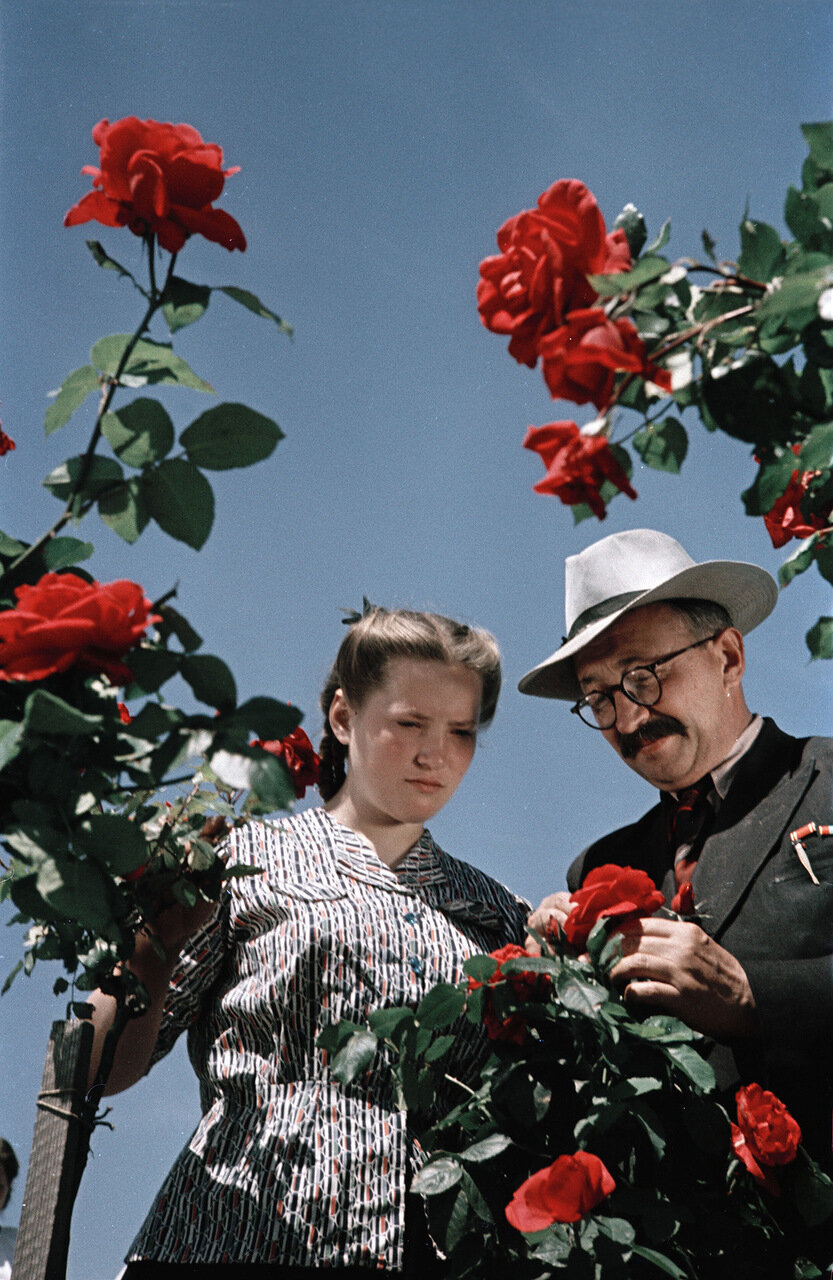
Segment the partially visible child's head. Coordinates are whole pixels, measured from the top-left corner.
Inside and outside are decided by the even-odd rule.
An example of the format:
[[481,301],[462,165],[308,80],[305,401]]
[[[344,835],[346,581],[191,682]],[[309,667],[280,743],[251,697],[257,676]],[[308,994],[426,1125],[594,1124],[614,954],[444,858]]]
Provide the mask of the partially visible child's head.
[[11,1193],[12,1184],[19,1171],[19,1164],[14,1151],[9,1142],[5,1138],[0,1138],[0,1211],[6,1207]]
[[338,791],[345,779],[346,749],[335,737],[329,725],[329,713],[334,694],[339,687],[353,707],[360,707],[369,692],[383,683],[388,663],[397,657],[461,665],[475,673],[481,681],[479,727],[486,727],[494,716],[501,683],[500,657],[497,643],[490,633],[433,613],[375,607],[353,624],[341,645],[334,665],[321,696],[320,703],[324,718],[324,733],[320,749],[321,761],[319,792],[326,801]]

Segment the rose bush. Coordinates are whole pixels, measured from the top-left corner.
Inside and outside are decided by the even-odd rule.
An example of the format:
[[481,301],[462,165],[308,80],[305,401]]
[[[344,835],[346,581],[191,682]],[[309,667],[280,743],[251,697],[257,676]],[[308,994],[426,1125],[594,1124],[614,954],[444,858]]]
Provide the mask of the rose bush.
[[576,180],[559,180],[539,196],[536,210],[526,210],[505,222],[496,235],[501,253],[481,262],[477,298],[482,323],[493,332],[510,335],[509,352],[515,359],[532,367],[536,364],[540,339],[561,324],[569,311],[589,305],[598,296],[587,278],[588,274],[625,271],[631,267],[631,255],[624,232],[619,229],[607,235],[599,205],[584,184]]
[[237,167],[223,170],[223,155],[220,146],[204,142],[197,130],[186,124],[162,123],[130,116],[111,123],[103,118],[92,130],[93,140],[100,149],[100,167],[85,165],[81,171],[92,176],[95,190],[86,194],[65,214],[65,227],[94,220],[111,227],[127,226],[137,236],[155,235],[161,247],[174,254],[181,250],[189,236],[196,233],[231,250],[246,248],[246,239],[237,221],[224,211],[211,207],[221,194],[226,178],[239,171]]
[[519,1231],[527,1233],[540,1231],[556,1222],[566,1223],[577,1222],[597,1206],[615,1190],[616,1183],[601,1160],[589,1152],[579,1150],[572,1155],[562,1154],[547,1168],[540,1170],[525,1181],[515,1192],[505,1211],[507,1220]]
[[[791,239],[745,213],[740,224],[740,249],[735,261],[716,257],[714,240],[704,231],[702,257],[687,254],[673,262],[662,253],[671,236],[668,222],[649,245],[645,220],[633,204],[624,206],[609,235],[592,193],[577,179],[555,181],[537,204],[505,220],[498,233],[500,253],[480,263],[476,303],[485,328],[510,337],[509,352],[518,362],[535,368],[540,358],[549,395],[580,405],[593,403],[597,415],[588,433],[608,441],[623,475],[632,474],[631,449],[645,467],[678,474],[688,453],[688,432],[679,415],[696,415],[709,431],[719,430],[751,448],[759,469],[741,496],[746,513],[763,519],[775,546],[803,539],[778,571],[782,587],[814,565],[828,583],[833,581],[833,378],[831,374],[833,245],[827,208],[833,186],[833,121],[801,125],[810,153],[801,169],[801,186],[789,188],[783,212]],[[620,491],[635,496],[615,472],[586,474],[591,448],[563,452],[552,475],[534,487],[572,507],[574,521],[604,517],[606,506]],[[812,658],[833,658],[833,617],[823,616],[805,634]],[[611,457],[596,445],[597,457],[608,467]]]
[[599,518],[605,517],[605,505],[602,495],[602,485],[609,484],[636,500],[637,494],[605,435],[582,434],[575,422],[563,421],[529,428],[523,442],[524,447],[538,453],[547,469],[546,475],[533,486],[536,492],[553,494],[569,505],[584,501]]
[[[829,1262],[820,1224],[833,1222],[833,1184],[802,1151],[795,1163],[782,1167],[777,1200],[746,1168],[699,1035],[669,1014],[633,1015],[608,977],[618,949],[599,929],[589,940],[587,957],[576,958],[562,933],[543,941],[543,954],[531,956],[515,944],[465,961],[466,978],[455,987],[439,983],[414,1008],[389,1008],[372,1013],[366,1026],[344,1022],[328,1027],[319,1038],[336,1079],[348,1086],[381,1051],[392,1064],[395,1097],[426,1158],[410,1188],[424,1199],[432,1237],[444,1254],[450,1280],[502,1280],[506,1275],[542,1280],[564,1275],[609,1280],[648,1280],[658,1273],[701,1280],[821,1280],[815,1264]],[[737,1119],[771,1156],[787,1158],[795,1136],[772,1100],[751,1086]],[[652,910],[655,888],[648,877],[635,881],[628,868],[599,868],[620,886],[599,909]],[[487,1030],[490,1051],[476,1076],[460,1077],[456,1023],[461,1016]],[[489,1017],[523,1026],[523,1035],[491,1035]]]
[[771,1171],[773,1167],[788,1164],[795,1160],[801,1139],[800,1127],[782,1102],[772,1093],[754,1083],[740,1088],[736,1095],[737,1123],[731,1123],[732,1147],[752,1176],[773,1194],[780,1195],[780,1188]]
[[132,672],[120,659],[141,640],[150,625],[161,621],[161,615],[152,612],[152,606],[138,584],[125,580],[103,584],[69,573],[47,573],[34,584],[15,588],[16,608],[0,611],[0,681],[37,681],[76,666],[85,671],[105,674],[115,684],[126,684],[132,680]]
[[584,948],[593,927],[599,919],[617,919],[652,915],[664,905],[664,898],[650,877],[643,870],[609,864],[591,870],[586,877],[582,887],[569,895],[573,906],[563,926],[563,932],[570,945],[578,949]]
[[281,740],[267,740],[255,739],[252,744],[282,760],[286,766],[292,779],[296,798],[301,799],[305,796],[307,787],[316,785],[319,777],[320,759],[305,731],[299,726]]

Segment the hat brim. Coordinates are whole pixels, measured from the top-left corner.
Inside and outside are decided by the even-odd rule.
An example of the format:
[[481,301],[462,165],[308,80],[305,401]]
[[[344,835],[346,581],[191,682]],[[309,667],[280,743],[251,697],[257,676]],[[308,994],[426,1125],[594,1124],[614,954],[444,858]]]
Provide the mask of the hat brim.
[[613,625],[624,615],[646,605],[678,598],[702,599],[724,606],[732,619],[732,624],[743,634],[750,632],[772,612],[778,597],[778,585],[767,571],[751,563],[728,561],[708,561],[683,570],[657,586],[639,594],[620,609],[589,624],[568,640],[548,658],[523,675],[518,685],[519,691],[532,696],[569,700],[580,698],[582,692],[575,675],[572,659]]

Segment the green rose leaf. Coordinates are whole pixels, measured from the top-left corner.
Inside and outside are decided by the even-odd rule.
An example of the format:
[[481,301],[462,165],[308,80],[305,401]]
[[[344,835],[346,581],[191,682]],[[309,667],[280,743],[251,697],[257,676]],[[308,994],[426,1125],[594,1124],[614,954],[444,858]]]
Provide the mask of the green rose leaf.
[[210,484],[194,464],[180,457],[165,460],[144,475],[142,492],[150,515],[166,533],[199,551],[210,533],[214,517],[214,497]]
[[822,659],[833,659],[833,616],[821,616],[807,633],[805,639],[811,655],[811,660]]
[[587,278],[600,297],[609,297],[636,290],[642,285],[658,279],[668,271],[670,265],[667,259],[654,254],[648,254],[637,262],[630,272],[603,274],[590,274]]
[[742,250],[738,262],[739,271],[744,275],[761,282],[769,282],[774,276],[782,273],[786,254],[785,249],[776,230],[768,224],[745,218],[740,225],[740,234]]
[[455,986],[442,982],[429,991],[417,1007],[417,1018],[422,1026],[434,1029],[446,1028],[459,1017],[463,1010],[465,1003],[465,994]]
[[222,470],[252,465],[269,457],[284,434],[273,421],[242,404],[224,403],[205,412],[183,431],[180,441],[192,463],[208,470]]
[[813,537],[804,541],[788,558],[778,569],[778,579],[781,587],[787,586],[794,578],[808,569],[814,561],[817,542],[817,538]]
[[637,432],[633,438],[633,446],[645,465],[658,470],[679,473],[688,449],[688,438],[684,427],[676,418],[668,417],[659,422]]
[[401,1007],[392,1007],[374,1011],[369,1018],[369,1025],[374,1034],[381,1039],[398,1040],[398,1034],[404,1027],[406,1023],[411,1024],[415,1021],[412,1009]]
[[801,131],[809,148],[810,156],[820,170],[830,172],[833,168],[833,122],[824,122],[820,123],[805,123],[801,125]]
[[0,772],[18,755],[20,750],[20,743],[24,727],[22,721],[0,720]]
[[598,1214],[594,1220],[600,1233],[616,1243],[631,1247],[635,1239],[635,1231],[630,1222],[621,1218],[609,1217],[603,1214]]
[[818,300],[822,293],[833,284],[833,264],[827,264],[822,268],[785,277],[777,288],[763,299],[757,308],[758,322],[775,318],[779,319],[795,332],[800,332],[817,317]]
[[45,429],[47,436],[67,423],[75,411],[92,391],[97,390],[100,385],[96,369],[91,365],[85,365],[69,374],[57,392],[45,415]]
[[825,469],[833,465],[833,423],[827,423],[815,427],[803,445],[794,466],[800,470]]
[[[213,393],[213,387],[194,373],[184,360],[174,354],[170,344],[158,343],[149,339],[140,339],[132,349],[120,379],[126,385],[140,386],[149,383],[161,383],[174,384]],[[99,340],[91,350],[91,361],[109,377],[115,376],[129,346],[133,340],[133,334],[114,334]]]
[[263,803],[273,809],[288,809],[296,797],[288,772],[278,759],[261,751],[251,756],[222,749],[211,754],[209,761],[210,767],[220,780],[233,790],[252,790]]
[[248,291],[234,286],[220,286],[218,290],[262,318],[271,319],[278,327],[280,331],[291,337],[293,333],[292,327],[275,313],[265,306],[255,295]]
[[796,467],[797,458],[789,449],[777,456],[762,462],[752,485],[741,494],[746,514],[752,516],[762,516],[768,513],[776,501],[784,492]]
[[102,432],[121,461],[132,467],[139,468],[163,458],[168,454],[174,443],[175,435],[173,424],[168,414],[160,402],[147,398],[138,398],[118,411],[107,413],[102,420]]
[[647,231],[644,217],[632,203],[628,203],[623,209],[614,222],[614,229],[620,229],[624,231],[633,261],[637,259],[644,246],[647,239]]
[[822,541],[817,544],[816,555],[816,562],[818,570],[822,577],[833,585],[833,545],[828,541]]
[[95,864],[66,857],[61,858],[46,856],[37,868],[36,883],[37,890],[58,918],[64,918],[96,931],[105,930],[111,925],[112,915],[108,899],[108,880]]
[[169,281],[164,292],[163,315],[172,333],[199,320],[209,305],[211,291],[209,287],[192,283],[174,275]]
[[632,1253],[650,1262],[660,1271],[670,1276],[675,1280],[689,1280],[690,1273],[680,1267],[671,1259],[656,1250],[640,1245],[633,1245]]
[[184,616],[168,603],[159,606],[158,610],[163,620],[156,626],[160,636],[164,641],[172,634],[176,636],[185,651],[189,653],[199,649],[202,643],[202,639]]
[[752,355],[741,359],[730,369],[715,370],[710,377],[704,377],[701,384],[702,405],[714,424],[732,437],[754,444],[761,442],[780,443],[788,441],[793,436],[795,405],[784,384],[784,376],[772,358]]
[[96,262],[101,268],[116,271],[121,277],[130,279],[143,295],[147,297],[146,291],[138,285],[132,273],[107,254],[100,242],[93,240],[87,240],[86,244]]
[[104,868],[118,875],[124,875],[142,865],[148,858],[148,846],[141,829],[136,823],[119,814],[94,813],[74,830],[74,844]]
[[52,572],[75,565],[87,559],[93,554],[94,548],[93,544],[68,536],[59,536],[52,539],[43,549],[41,553],[43,562],[47,569]]
[[460,1159],[469,1162],[480,1163],[488,1161],[501,1154],[512,1145],[512,1140],[507,1134],[495,1133],[475,1143],[460,1154]]
[[715,1085],[714,1071],[708,1062],[693,1048],[689,1045],[669,1045],[667,1051],[669,1055],[691,1081],[701,1089],[707,1092],[713,1090]]
[[43,689],[37,689],[26,699],[23,725],[25,737],[29,741],[39,736],[88,736],[96,732],[102,724],[102,716],[85,714],[54,694]]
[[347,1042],[334,1056],[331,1068],[334,1078],[344,1085],[350,1084],[364,1071],[368,1068],[377,1051],[378,1043],[375,1035],[368,1031],[362,1030],[353,1034]]
[[98,499],[98,509],[101,520],[130,545],[136,542],[149,521],[150,517],[143,493],[141,482],[138,478],[131,478],[115,488],[104,493]]
[[236,702],[237,694],[235,680],[228,666],[218,657],[212,655],[190,654],[181,658],[180,671],[182,676],[190,686],[196,697],[202,702],[222,710],[232,709]]
[[[85,498],[95,498],[104,490],[114,486],[125,478],[120,464],[113,459],[96,455],[92,459],[83,484],[78,495]],[[60,464],[44,479],[43,484],[56,498],[66,501],[75,489],[81,472],[82,458],[79,454]]]
[[165,649],[142,647],[133,650],[127,655],[125,660],[133,675],[133,683],[125,690],[125,697],[132,698],[155,692],[179,670],[180,655]]
[[558,975],[556,981],[556,988],[559,999],[566,1008],[592,1018],[607,998],[608,994],[605,987],[591,979],[581,977],[563,969]]
[[833,1184],[828,1176],[801,1159],[795,1161],[790,1170],[792,1198],[804,1222],[811,1227],[817,1226],[826,1220],[833,1211]]
[[316,1041],[316,1046],[330,1053],[336,1052],[345,1045],[352,1035],[364,1029],[359,1024],[353,1023],[348,1020],[342,1020],[337,1023],[330,1023],[320,1033]]
[[670,238],[671,228],[671,222],[669,217],[662,225],[656,238],[646,249],[646,256],[657,254],[668,242]]
[[497,961],[493,957],[486,955],[474,955],[465,961],[463,968],[466,975],[481,983],[487,982],[495,973],[498,967]]
[[423,1196],[429,1197],[439,1195],[447,1191],[459,1182],[463,1173],[462,1167],[456,1160],[446,1156],[442,1156],[425,1164],[415,1176],[411,1185],[412,1190]]
[[253,731],[258,738],[265,740],[279,740],[285,737],[300,724],[303,717],[299,709],[271,697],[256,696],[237,706],[233,719]]

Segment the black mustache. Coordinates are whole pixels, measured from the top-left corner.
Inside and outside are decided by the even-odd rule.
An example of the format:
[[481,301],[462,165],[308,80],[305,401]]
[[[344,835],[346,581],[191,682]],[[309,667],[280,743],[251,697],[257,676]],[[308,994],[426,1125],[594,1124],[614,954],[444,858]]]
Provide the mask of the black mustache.
[[634,757],[641,747],[662,737],[674,734],[687,737],[687,732],[683,723],[673,717],[662,715],[658,715],[646,723],[633,733],[620,735],[619,742],[620,751],[625,760]]

